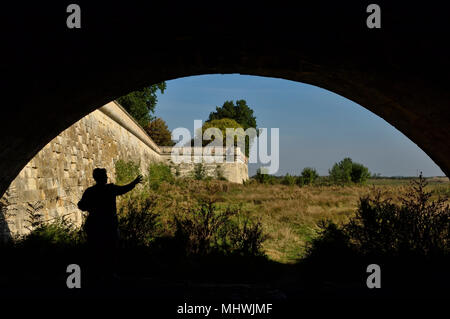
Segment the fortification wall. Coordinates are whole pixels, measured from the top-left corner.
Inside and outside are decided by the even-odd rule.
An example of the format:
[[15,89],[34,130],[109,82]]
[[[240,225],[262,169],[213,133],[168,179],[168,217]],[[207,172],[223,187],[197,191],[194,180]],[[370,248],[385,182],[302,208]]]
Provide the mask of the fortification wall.
[[[161,155],[171,168],[174,173],[182,177],[192,176],[195,170],[196,165],[201,164],[204,170],[206,176],[214,178],[222,177],[231,182],[240,183],[248,179],[248,160],[239,148],[232,150],[233,154],[232,156],[227,158],[227,154],[231,151],[223,148],[220,155],[214,153],[214,151],[209,151],[205,148],[199,147],[181,147],[176,149],[171,147],[161,147]],[[178,159],[176,159],[177,155],[172,156],[174,150],[174,154],[179,154]]]
[[[82,118],[51,141],[23,168],[0,200],[0,236],[4,239],[14,234],[24,234],[28,232],[30,211],[41,215],[47,221],[64,216],[79,226],[82,222],[82,212],[77,208],[77,204],[86,188],[93,185],[92,170],[97,167],[106,168],[110,182],[115,182],[115,162],[120,159],[139,163],[141,171],[144,175],[148,170],[148,165],[153,162],[163,162],[171,166],[174,173],[178,172],[180,176],[192,176],[196,161],[189,163],[173,164],[171,156],[172,147],[159,147],[124,109],[115,102],[111,102]],[[237,149],[233,162],[227,162],[224,154],[223,164],[202,155],[199,160],[204,167],[207,175],[215,178],[219,174],[231,182],[241,183],[248,178],[247,158]],[[200,154],[204,154],[200,147]]]
[[97,167],[102,167],[107,169],[109,181],[115,182],[115,162],[119,159],[130,160],[140,163],[141,171],[145,172],[149,163],[162,161],[159,148],[126,111],[115,102],[111,102],[86,116],[64,131],[45,146],[21,171],[1,199],[4,209],[3,214],[6,218],[7,224],[3,223],[5,237],[10,234],[25,234],[27,230],[29,215],[26,210],[36,210],[46,220],[50,220],[59,216],[66,216],[79,226],[82,221],[81,211],[77,209],[77,204],[86,188],[93,185],[92,170]]

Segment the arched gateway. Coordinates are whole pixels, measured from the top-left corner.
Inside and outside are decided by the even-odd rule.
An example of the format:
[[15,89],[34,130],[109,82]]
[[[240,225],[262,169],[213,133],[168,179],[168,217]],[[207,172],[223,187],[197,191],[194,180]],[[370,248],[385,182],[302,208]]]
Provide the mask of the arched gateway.
[[55,136],[90,112],[119,96],[142,86],[184,76],[215,73],[237,73],[275,77],[312,84],[330,90],[354,101],[385,119],[411,139],[431,157],[448,176],[450,172],[450,132],[448,128],[450,92],[448,88],[450,77],[450,51],[447,44],[450,28],[446,10],[428,6],[415,7],[410,3],[377,1],[382,11],[381,29],[369,29],[366,24],[368,3],[352,1],[329,3],[318,1],[313,5],[298,5],[292,7],[277,2],[266,6],[258,3],[228,2],[219,8],[206,3],[160,4],[122,4],[94,2],[81,4],[81,29],[69,29],[66,25],[68,3],[50,4],[41,2],[14,8],[3,7],[1,20],[8,26],[2,30],[2,114],[0,121],[0,196],[26,163]]

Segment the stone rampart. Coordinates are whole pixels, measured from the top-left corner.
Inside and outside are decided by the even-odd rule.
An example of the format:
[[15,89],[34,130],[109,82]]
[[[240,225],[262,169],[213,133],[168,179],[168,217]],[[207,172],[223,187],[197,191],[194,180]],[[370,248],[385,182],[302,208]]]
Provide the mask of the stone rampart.
[[[172,147],[159,147],[124,109],[117,102],[110,102],[81,119],[49,142],[19,173],[0,200],[0,235],[6,238],[13,234],[24,234],[28,232],[30,213],[34,212],[41,215],[47,221],[64,216],[68,218],[76,225],[82,225],[82,212],[77,208],[77,204],[86,188],[94,184],[92,172],[95,167],[106,168],[110,182],[115,182],[115,162],[120,159],[139,163],[142,174],[146,174],[149,163],[162,162],[171,166],[174,172],[181,176],[191,175],[195,167],[195,160],[191,163],[174,164],[171,160]],[[225,157],[223,163],[211,162],[207,156],[202,155],[200,161],[204,167],[207,176],[215,177],[219,175],[232,182],[241,183],[248,178],[247,159],[238,148],[233,162],[226,162]],[[204,154],[202,148],[198,150],[192,149],[193,154]]]

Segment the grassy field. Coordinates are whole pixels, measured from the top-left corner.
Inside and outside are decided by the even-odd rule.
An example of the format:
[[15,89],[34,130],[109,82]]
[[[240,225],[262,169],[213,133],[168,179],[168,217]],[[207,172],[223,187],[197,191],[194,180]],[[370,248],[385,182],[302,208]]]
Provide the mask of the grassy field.
[[[355,215],[361,197],[381,193],[383,198],[392,198],[392,202],[399,203],[399,196],[408,192],[409,180],[373,179],[364,186],[289,186],[278,184],[263,184],[253,181],[241,185],[215,180],[169,179],[160,183],[145,182],[118,200],[121,241],[117,269],[122,279],[110,289],[109,283],[97,292],[98,276],[90,274],[93,259],[82,232],[63,223],[43,224],[26,237],[2,248],[2,255],[8,262],[0,264],[0,283],[8,295],[36,294],[35,287],[45,287],[44,295],[70,296],[73,292],[66,289],[66,265],[75,263],[86,269],[85,282],[89,288],[81,293],[98,295],[117,294],[143,296],[185,299],[195,293],[199,299],[213,296],[205,285],[212,289],[218,301],[237,293],[242,298],[260,296],[267,298],[275,291],[295,299],[321,295],[336,296],[368,296],[373,291],[367,289],[365,268],[372,262],[373,255],[365,255],[358,245],[349,246],[350,241],[342,241],[339,236],[329,237],[317,224],[322,220],[330,220],[337,224],[344,224]],[[448,218],[448,207],[445,214],[420,215],[413,209],[413,216],[424,216],[431,227],[423,228],[420,223],[411,225],[411,215],[406,211],[406,218],[396,219],[391,210],[380,210],[393,216],[379,215],[388,227],[381,228],[386,237],[377,238],[379,226],[369,222],[364,229],[376,233],[363,243],[381,243],[375,248],[377,263],[383,264],[385,288],[383,294],[416,297],[418,293],[440,295],[448,290],[448,259],[444,253],[448,233],[440,217]],[[426,188],[432,195],[431,200],[450,193],[450,182],[432,179]],[[405,242],[421,254],[410,260],[409,250],[401,255],[390,255],[390,251],[397,252],[397,241]],[[226,219],[221,229],[212,227],[224,212],[231,212],[230,219]],[[241,243],[251,244],[258,242],[256,253],[239,249]],[[218,242],[205,240],[204,249],[193,250],[200,239],[219,238]],[[251,223],[245,232],[242,227],[249,214]],[[308,243],[313,243],[313,249],[307,254]],[[427,246],[439,254],[428,254]],[[417,234],[412,239],[404,234]],[[267,238],[260,246],[262,236]],[[214,209],[207,210],[211,202]],[[417,281],[409,282],[413,276]],[[386,254],[384,248],[390,248]]]
[[[303,186],[305,187],[251,183],[243,185],[229,183],[221,181],[191,181],[174,185],[163,184],[158,191],[159,197],[159,209],[168,219],[172,211],[182,209],[198,197],[213,197],[222,205],[229,205],[238,206],[242,210],[261,221],[267,239],[263,245],[264,253],[273,261],[288,264],[294,264],[304,257],[306,245],[316,236],[319,229],[317,223],[321,220],[330,220],[338,224],[345,223],[355,212],[360,197],[371,194],[378,190],[382,192],[384,197],[392,198],[394,202],[398,200],[398,196],[406,192],[410,179],[374,179],[368,181],[365,186]],[[431,179],[426,189],[432,192],[432,199],[450,194],[450,183],[444,179]]]
[[[295,186],[254,184],[249,186],[233,186],[231,191],[226,194],[225,199],[230,202],[241,203],[252,212],[252,214],[261,218],[265,231],[269,236],[264,245],[264,250],[270,259],[284,263],[294,263],[304,256],[305,244],[311,240],[318,232],[317,222],[324,219],[328,219],[338,223],[344,223],[353,215],[357,207],[359,198],[374,192],[374,186],[395,201],[398,195],[405,192],[409,180],[370,180],[366,186],[342,186],[304,187],[300,188]],[[450,183],[431,182],[427,189],[433,193],[432,198],[450,194]]]

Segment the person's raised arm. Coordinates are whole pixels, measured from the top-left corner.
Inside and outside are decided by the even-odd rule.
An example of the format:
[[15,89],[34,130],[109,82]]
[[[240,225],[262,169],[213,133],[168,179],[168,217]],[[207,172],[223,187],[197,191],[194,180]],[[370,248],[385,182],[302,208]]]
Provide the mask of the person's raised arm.
[[130,183],[126,185],[121,186],[115,185],[115,191],[116,195],[121,195],[126,193],[130,191],[138,184],[142,181],[142,176],[140,175],[138,175],[135,180],[134,180]]

